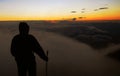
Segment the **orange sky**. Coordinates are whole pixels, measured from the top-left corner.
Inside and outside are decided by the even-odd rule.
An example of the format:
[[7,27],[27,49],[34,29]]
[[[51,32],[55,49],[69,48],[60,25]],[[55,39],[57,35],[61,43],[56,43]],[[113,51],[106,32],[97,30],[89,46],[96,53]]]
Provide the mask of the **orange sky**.
[[[33,0],[22,0],[18,1],[14,0],[0,0],[0,21],[13,20],[73,20],[71,19],[76,18],[76,20],[120,20],[120,4],[120,0],[87,0]],[[75,12],[72,12],[73,11]]]

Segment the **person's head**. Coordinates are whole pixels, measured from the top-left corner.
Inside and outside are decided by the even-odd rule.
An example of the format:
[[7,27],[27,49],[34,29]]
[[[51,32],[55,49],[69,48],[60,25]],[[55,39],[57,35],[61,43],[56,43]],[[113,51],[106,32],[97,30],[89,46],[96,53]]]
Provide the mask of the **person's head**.
[[29,27],[27,23],[25,22],[20,22],[19,25],[19,30],[20,34],[21,34],[25,35],[29,33]]

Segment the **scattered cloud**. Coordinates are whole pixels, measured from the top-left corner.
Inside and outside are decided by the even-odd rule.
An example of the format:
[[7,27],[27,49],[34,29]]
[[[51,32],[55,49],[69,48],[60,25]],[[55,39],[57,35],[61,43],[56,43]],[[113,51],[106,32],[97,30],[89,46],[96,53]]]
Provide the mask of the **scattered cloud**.
[[86,10],[84,7],[82,10]]
[[77,20],[77,18],[72,18],[73,21]]
[[85,17],[77,17],[80,19],[87,18]]
[[77,11],[71,11],[71,13],[77,13]]
[[85,11],[81,11],[81,13],[85,13]]
[[94,9],[94,11],[96,11],[108,9],[110,8],[107,7],[100,7],[102,8]]
[[101,7],[103,8],[99,8],[99,10],[108,9],[108,7]]
[[98,9],[94,9],[94,11],[98,11]]

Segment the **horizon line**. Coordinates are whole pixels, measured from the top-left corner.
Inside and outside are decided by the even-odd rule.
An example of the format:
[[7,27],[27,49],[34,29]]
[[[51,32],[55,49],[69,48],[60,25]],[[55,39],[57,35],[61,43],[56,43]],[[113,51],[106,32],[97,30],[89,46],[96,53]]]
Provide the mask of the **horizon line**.
[[99,20],[100,19],[94,20],[95,19],[91,20],[39,20],[35,19],[37,20],[0,20],[0,22],[5,21],[72,21],[76,22],[83,21],[120,21],[120,19],[112,19],[108,20],[110,19],[106,20],[108,19],[102,20],[101,19]]

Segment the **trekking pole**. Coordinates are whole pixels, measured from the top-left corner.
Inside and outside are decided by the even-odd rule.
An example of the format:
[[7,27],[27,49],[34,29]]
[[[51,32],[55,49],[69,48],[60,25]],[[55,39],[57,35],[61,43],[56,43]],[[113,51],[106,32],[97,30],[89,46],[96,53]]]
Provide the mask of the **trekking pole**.
[[[46,60],[46,76],[48,76],[48,62]],[[46,54],[48,58],[48,49],[46,53]]]

